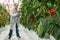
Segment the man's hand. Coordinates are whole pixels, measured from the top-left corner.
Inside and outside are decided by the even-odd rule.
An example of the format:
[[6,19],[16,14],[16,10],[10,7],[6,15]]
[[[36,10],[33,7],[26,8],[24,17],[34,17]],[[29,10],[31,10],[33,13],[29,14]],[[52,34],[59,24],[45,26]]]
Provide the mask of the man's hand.
[[19,13],[16,17],[20,17]]

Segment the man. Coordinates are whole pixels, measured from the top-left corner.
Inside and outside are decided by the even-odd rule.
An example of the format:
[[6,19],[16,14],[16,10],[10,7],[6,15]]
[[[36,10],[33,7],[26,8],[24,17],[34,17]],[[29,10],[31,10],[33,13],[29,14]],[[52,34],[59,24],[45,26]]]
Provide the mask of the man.
[[13,10],[10,11],[10,30],[8,39],[11,39],[14,26],[16,23],[16,35],[19,39],[20,37],[18,27],[20,14],[19,14],[17,10],[18,6],[18,3],[14,3],[14,7]]

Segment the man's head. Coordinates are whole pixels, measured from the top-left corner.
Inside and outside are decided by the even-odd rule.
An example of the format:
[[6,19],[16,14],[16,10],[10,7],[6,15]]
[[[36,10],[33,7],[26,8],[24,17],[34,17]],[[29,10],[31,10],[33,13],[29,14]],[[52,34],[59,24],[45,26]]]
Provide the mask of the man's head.
[[14,3],[14,9],[17,9],[18,7],[18,3]]

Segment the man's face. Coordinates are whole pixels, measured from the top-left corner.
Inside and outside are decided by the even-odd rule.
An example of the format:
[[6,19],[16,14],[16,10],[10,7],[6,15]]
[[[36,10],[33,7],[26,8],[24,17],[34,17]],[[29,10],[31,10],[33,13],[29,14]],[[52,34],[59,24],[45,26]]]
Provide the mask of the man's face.
[[18,7],[18,3],[14,3],[14,8],[17,9]]

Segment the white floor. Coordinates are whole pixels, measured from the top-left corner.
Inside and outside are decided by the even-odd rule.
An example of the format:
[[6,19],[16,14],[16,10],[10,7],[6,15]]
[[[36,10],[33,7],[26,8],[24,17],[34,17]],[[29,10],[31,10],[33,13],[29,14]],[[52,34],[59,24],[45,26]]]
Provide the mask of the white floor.
[[[19,25],[19,31],[21,38],[19,40],[55,40],[55,38],[54,37],[50,35],[50,39],[40,38],[38,37],[37,33],[31,30],[30,31],[26,28],[23,27],[23,25]],[[5,25],[7,26],[3,28],[0,28],[0,40],[8,40],[8,35],[10,27],[9,25]],[[18,40],[18,39],[16,36],[15,30],[14,28],[13,34],[11,40]]]

